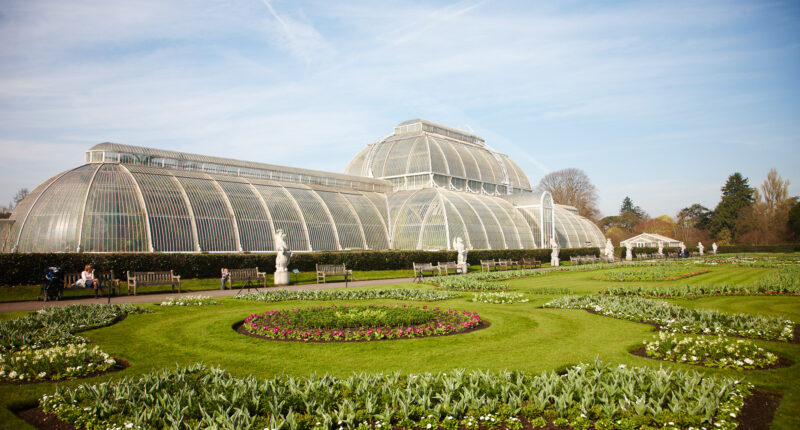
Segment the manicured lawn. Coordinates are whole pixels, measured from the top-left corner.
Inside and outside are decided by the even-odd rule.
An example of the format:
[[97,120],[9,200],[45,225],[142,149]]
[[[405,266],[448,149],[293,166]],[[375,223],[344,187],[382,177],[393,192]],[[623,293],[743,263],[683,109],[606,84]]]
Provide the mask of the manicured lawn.
[[[219,300],[221,305],[190,308],[169,308],[146,304],[155,313],[132,315],[116,325],[80,334],[100,345],[104,351],[132,362],[130,368],[109,375],[58,384],[68,386],[137,375],[153,369],[202,361],[210,365],[218,365],[237,375],[275,376],[284,373],[299,375],[329,373],[344,375],[354,371],[373,372],[398,370],[405,373],[446,371],[456,368],[501,370],[510,369],[538,372],[566,367],[598,358],[608,363],[623,363],[629,366],[671,367],[747,379],[759,388],[785,393],[772,428],[800,429],[800,375],[798,364],[782,369],[755,371],[716,370],[653,360],[632,355],[628,351],[637,348],[654,333],[652,326],[595,315],[579,310],[542,309],[540,305],[557,296],[530,295],[531,302],[505,305],[470,302],[471,293],[464,293],[463,298],[437,302],[436,306],[475,311],[492,324],[486,329],[447,337],[353,343],[306,343],[267,341],[237,334],[232,327],[251,313],[268,310],[315,306],[324,302],[300,302],[256,303],[227,298]],[[692,300],[672,300],[682,306],[786,316],[800,323],[800,297],[714,297]],[[592,279],[597,272],[561,272],[539,277],[507,281],[515,291],[525,293],[540,288],[567,288],[575,293],[586,294],[621,284]],[[24,428],[25,424],[6,408],[34,404],[42,395],[54,391],[56,383],[0,386],[0,425],[9,428]],[[703,283],[749,283],[773,270],[717,266],[709,273],[682,280],[635,284],[664,286]],[[790,359],[795,363],[800,362],[800,345],[775,342],[757,341],[759,345]],[[216,280],[199,280],[188,285],[216,287]],[[372,273],[377,277],[412,276],[408,273]],[[414,283],[372,288],[419,287]],[[384,300],[373,303],[401,303]],[[407,302],[411,305],[423,305],[418,302]]]

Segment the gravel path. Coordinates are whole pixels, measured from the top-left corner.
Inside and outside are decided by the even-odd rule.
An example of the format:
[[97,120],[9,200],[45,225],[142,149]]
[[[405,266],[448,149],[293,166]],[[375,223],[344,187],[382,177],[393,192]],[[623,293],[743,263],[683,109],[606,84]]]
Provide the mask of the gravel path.
[[[127,295],[111,296],[111,303],[138,303],[161,302],[170,297],[175,298],[190,295],[202,295],[214,297],[225,297],[234,296],[239,292],[238,288],[233,290],[206,290],[186,292],[181,294],[175,293],[157,294]],[[39,301],[32,301],[0,303],[0,312],[9,312],[32,311],[51,306],[65,306],[75,304],[101,304],[108,303],[108,297],[98,298],[73,299],[67,298],[62,300],[45,302]],[[307,290],[338,289],[345,288],[345,282],[335,282],[322,284],[307,284],[268,288],[272,290],[284,289],[289,290]],[[346,287],[360,287],[414,282],[412,278],[394,278],[392,279],[383,279],[348,282]]]

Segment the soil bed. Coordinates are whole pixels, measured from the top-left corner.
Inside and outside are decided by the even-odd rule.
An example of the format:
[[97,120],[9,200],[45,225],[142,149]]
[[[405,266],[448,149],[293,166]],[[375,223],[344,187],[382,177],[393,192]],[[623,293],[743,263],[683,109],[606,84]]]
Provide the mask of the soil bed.
[[[649,359],[673,363],[680,364],[684,364],[692,366],[696,366],[715,369],[721,369],[718,367],[707,366],[697,363],[684,363],[647,356],[645,347],[641,346],[635,350],[629,352],[633,355]],[[792,361],[783,357],[779,356],[777,362],[773,365],[752,369],[743,368],[735,370],[748,371],[752,371],[767,370],[788,367],[794,364]]]
[[737,429],[746,430],[769,430],[775,413],[781,402],[782,395],[758,390],[754,390],[752,395],[745,400],[740,416],[736,418],[739,422]]

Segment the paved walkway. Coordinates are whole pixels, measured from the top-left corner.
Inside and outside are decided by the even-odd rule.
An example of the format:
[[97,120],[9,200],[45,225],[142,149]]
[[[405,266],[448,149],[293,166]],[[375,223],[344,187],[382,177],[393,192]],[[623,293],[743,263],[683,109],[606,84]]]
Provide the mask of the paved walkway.
[[[214,297],[225,297],[234,296],[239,292],[238,288],[233,290],[202,290],[179,293],[144,294],[135,296],[127,295],[111,296],[111,303],[138,303],[161,302],[170,297],[175,298],[190,295],[202,295]],[[0,303],[0,312],[9,312],[32,311],[51,306],[65,306],[75,304],[103,304],[108,303],[108,297],[93,299],[95,298],[76,299],[67,298],[57,301],[32,301]],[[282,289],[295,291],[300,290],[340,289],[345,287],[345,282],[334,282],[322,284],[305,284],[281,287],[276,288],[272,287],[268,290],[275,290]],[[346,287],[360,287],[413,282],[413,278],[394,278],[392,279],[382,279],[348,282]],[[258,291],[264,291],[261,287]]]

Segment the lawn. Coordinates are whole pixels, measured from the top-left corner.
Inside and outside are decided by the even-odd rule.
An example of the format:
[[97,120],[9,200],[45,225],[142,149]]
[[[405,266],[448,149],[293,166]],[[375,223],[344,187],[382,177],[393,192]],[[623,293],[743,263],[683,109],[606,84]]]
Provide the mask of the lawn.
[[[774,429],[800,429],[800,373],[797,365],[774,370],[742,371],[711,369],[652,360],[629,354],[652,335],[654,328],[648,325],[595,315],[581,310],[541,309],[542,305],[556,296],[530,294],[528,303],[490,304],[471,302],[472,293],[464,293],[463,298],[437,302],[437,306],[474,311],[491,324],[490,328],[453,336],[355,343],[308,343],[268,341],[244,336],[235,332],[232,327],[252,313],[273,309],[286,309],[319,305],[323,302],[249,302],[231,298],[219,299],[220,305],[189,308],[145,305],[155,313],[132,315],[113,326],[81,333],[111,355],[130,361],[131,367],[117,373],[75,381],[60,382],[61,387],[138,375],[150,370],[197,362],[220,366],[238,376],[270,377],[282,374],[302,375],[329,373],[342,376],[355,372],[399,371],[406,373],[447,371],[456,368],[498,370],[509,369],[536,372],[561,369],[598,358],[606,362],[633,366],[668,367],[747,379],[761,389],[784,393],[784,397],[773,424]],[[800,297],[713,297],[693,300],[679,299],[671,302],[685,307],[715,309],[726,312],[764,313],[800,321]],[[538,277],[506,281],[512,289],[526,294],[538,288],[566,288],[576,294],[591,294],[620,283],[592,279],[598,272],[561,272]],[[20,385],[0,385],[0,425],[6,428],[28,428],[8,408],[34,404],[44,394],[54,392],[55,382]],[[724,282],[738,284],[751,282],[776,269],[743,268],[720,265],[708,273],[677,281],[640,282],[634,285],[677,285]],[[798,363],[800,359],[800,345],[757,340],[759,345]],[[186,289],[212,285],[212,279],[186,283]],[[371,272],[372,278],[406,276],[410,274]],[[430,288],[413,284],[398,284],[379,288]],[[367,303],[402,303],[390,300],[378,300]]]

